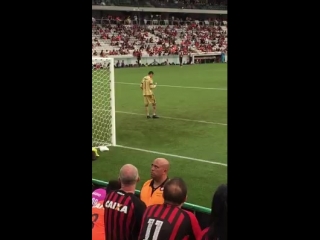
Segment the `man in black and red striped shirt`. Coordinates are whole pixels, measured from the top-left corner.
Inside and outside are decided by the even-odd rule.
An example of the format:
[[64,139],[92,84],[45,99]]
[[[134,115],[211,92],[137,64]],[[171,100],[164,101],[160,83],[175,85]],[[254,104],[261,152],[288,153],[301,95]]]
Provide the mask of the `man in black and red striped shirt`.
[[140,231],[139,240],[194,240],[201,234],[201,230],[198,221],[193,213],[181,209],[181,207],[186,200],[187,194],[187,188],[185,182],[180,178],[172,178],[165,183],[163,191],[164,204],[158,204],[148,207],[144,214]]
[[136,184],[139,180],[138,171],[136,167],[130,164],[126,164],[121,168],[120,172],[119,179],[121,183],[121,189],[119,190],[108,193],[108,194],[104,202],[104,207],[105,211],[104,215],[105,219],[105,231],[107,240],[137,240],[138,238],[140,228],[143,214],[147,206],[137,197],[134,194],[136,188]]

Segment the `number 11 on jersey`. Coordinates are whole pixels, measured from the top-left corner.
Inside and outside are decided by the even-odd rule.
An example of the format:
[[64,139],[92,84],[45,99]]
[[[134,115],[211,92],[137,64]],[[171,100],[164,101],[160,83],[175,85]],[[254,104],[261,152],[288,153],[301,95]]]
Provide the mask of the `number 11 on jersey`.
[[[144,239],[145,240],[158,240],[158,238],[161,228],[163,224],[163,221],[161,221],[153,219],[149,219],[148,221],[148,225]],[[155,224],[155,227],[156,225],[155,230],[151,239],[149,239],[150,235],[151,229]]]

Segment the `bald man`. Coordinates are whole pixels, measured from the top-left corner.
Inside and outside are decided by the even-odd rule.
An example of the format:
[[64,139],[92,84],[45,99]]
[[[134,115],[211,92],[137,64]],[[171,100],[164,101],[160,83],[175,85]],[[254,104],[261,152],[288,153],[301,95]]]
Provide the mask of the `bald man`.
[[168,160],[164,158],[156,158],[151,165],[151,179],[145,182],[141,190],[140,197],[141,200],[145,203],[147,207],[156,204],[162,204],[164,203],[163,194],[163,188],[164,184],[168,181],[168,173],[170,165]]
[[104,212],[105,220],[105,227],[106,239],[111,240],[137,240],[139,233],[140,228],[143,214],[146,208],[146,206],[139,198],[134,195],[136,187],[136,185],[140,178],[139,177],[138,169],[134,166],[130,164],[125,164],[120,170],[119,176],[119,180],[121,184],[121,188],[120,190],[109,193],[105,200],[104,204],[105,214]]
[[186,200],[187,196],[187,187],[185,182],[180,178],[172,178],[165,183],[163,192],[164,200],[164,204],[158,204],[148,207],[144,215],[140,233],[139,240],[151,239],[168,240],[170,239],[175,240],[183,240],[181,239],[195,240],[201,233],[201,229],[197,220],[194,214],[188,211],[181,209],[181,207]]

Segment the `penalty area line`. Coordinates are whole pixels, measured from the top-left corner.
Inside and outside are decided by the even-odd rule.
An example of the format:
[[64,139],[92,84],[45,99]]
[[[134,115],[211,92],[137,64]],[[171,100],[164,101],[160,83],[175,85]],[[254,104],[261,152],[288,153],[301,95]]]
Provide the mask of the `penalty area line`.
[[[227,126],[227,124],[226,123],[222,123],[212,122],[200,120],[194,120],[190,119],[178,118],[163,116],[160,115],[159,117],[165,119],[177,120],[191,122],[201,123],[217,125]],[[125,114],[134,115],[145,116],[145,114],[136,113],[132,112],[119,111],[115,111],[116,113]]]
[[207,160],[195,158],[183,156],[172,154],[160,152],[143,149],[131,147],[120,145],[116,145],[116,147],[127,149],[144,152],[149,153],[151,153],[166,156],[178,158],[182,159],[186,159],[192,161],[201,162],[210,164],[223,166],[227,167],[227,164],[216,162],[214,162]]

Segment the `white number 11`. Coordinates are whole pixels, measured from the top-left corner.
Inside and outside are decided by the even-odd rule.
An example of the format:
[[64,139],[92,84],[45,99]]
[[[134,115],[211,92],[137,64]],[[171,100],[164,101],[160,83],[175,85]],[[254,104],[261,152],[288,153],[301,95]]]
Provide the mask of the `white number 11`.
[[[163,221],[156,220],[156,222],[155,219],[149,219],[148,222],[148,224],[145,236],[144,238],[145,240],[149,240],[151,228],[152,228],[153,224],[155,225],[156,225],[155,231],[154,231],[153,235],[152,240],[157,240],[160,232],[160,230],[163,224]],[[155,222],[155,224],[153,223]]]

